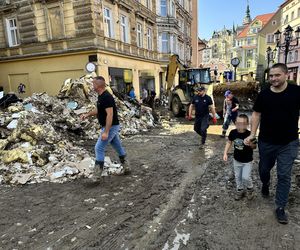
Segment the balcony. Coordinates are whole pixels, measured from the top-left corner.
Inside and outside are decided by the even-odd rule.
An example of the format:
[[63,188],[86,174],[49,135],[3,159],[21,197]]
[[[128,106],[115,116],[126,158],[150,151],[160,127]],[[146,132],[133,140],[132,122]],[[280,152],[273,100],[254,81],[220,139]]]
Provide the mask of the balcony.
[[102,49],[116,53],[119,53],[123,55],[138,57],[144,59],[149,60],[153,60],[157,61],[158,59],[158,53],[157,51],[153,51],[143,48],[141,48],[131,44],[122,42],[118,40],[113,39],[106,37],[104,37],[103,42],[102,46],[101,44]]

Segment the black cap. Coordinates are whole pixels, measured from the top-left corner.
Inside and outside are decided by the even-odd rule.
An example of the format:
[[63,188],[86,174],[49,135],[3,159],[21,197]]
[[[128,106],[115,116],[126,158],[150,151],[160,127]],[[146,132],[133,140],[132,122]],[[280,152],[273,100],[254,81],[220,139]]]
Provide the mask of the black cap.
[[197,86],[196,91],[204,91],[205,89],[205,87],[201,86],[199,87],[198,88]]

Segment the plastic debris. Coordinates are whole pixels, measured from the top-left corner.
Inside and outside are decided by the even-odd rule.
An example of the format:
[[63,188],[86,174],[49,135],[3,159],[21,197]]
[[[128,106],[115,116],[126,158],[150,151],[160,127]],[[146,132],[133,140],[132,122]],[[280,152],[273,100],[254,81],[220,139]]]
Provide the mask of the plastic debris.
[[[82,177],[91,178],[94,170],[94,154],[88,150],[84,143],[86,141],[96,140],[99,136],[100,127],[96,117],[81,121],[80,115],[94,109],[98,96],[93,90],[92,81],[93,75],[88,75],[74,80],[70,79],[66,80],[57,96],[50,96],[45,93],[34,94],[20,102],[11,104],[6,108],[0,109],[0,184],[28,184],[46,182],[56,182],[60,183]],[[124,100],[115,91],[114,97],[118,108],[118,112],[121,125],[121,136],[133,135],[151,129],[156,125],[151,108]],[[124,174],[123,166],[106,158],[103,175],[120,175]]]

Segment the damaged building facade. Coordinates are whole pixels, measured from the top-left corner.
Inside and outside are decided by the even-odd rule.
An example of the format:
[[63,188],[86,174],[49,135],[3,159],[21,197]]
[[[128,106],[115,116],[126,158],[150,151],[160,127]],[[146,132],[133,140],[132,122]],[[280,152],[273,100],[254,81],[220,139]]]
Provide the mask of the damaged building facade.
[[[191,64],[191,28],[192,17],[189,13],[192,5],[190,0],[171,1],[167,0],[129,0],[125,1],[121,0],[32,0],[28,1],[20,0],[1,0],[0,5],[0,84],[6,92],[18,92],[18,87],[22,84],[26,86],[24,96],[29,96],[35,92],[46,92],[51,95],[57,94],[64,80],[68,78],[74,79],[86,74],[86,64],[92,62],[96,67],[96,73],[103,76],[111,86],[121,92],[126,93],[132,85],[135,89],[135,93],[139,98],[142,88],[154,89],[158,95],[164,85],[167,62],[170,54],[176,53],[182,56],[183,63]],[[159,16],[166,17],[175,12],[179,17],[180,23],[174,16],[173,21],[174,30],[168,26],[168,34],[175,33],[176,37],[163,35],[164,30],[162,23],[166,21]]]

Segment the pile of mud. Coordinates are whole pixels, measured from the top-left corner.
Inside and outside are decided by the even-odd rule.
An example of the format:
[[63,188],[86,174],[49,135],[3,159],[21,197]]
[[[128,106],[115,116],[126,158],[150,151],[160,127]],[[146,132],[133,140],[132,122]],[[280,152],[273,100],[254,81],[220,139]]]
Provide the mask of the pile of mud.
[[[21,102],[15,103],[0,111],[0,184],[15,184],[38,183],[46,181],[55,182],[63,182],[83,176],[86,177],[91,177],[94,165],[94,159],[86,149],[79,145],[84,145],[85,141],[98,139],[99,135],[99,125],[96,118],[92,118],[81,121],[80,115],[94,109],[98,96],[92,89],[92,76],[88,75],[76,80],[67,79],[64,83],[58,96],[50,96],[45,93],[35,94]],[[151,109],[128,101],[121,100],[114,96],[118,109],[120,119],[122,136],[136,134],[154,127],[155,123]],[[117,165],[106,158],[106,166],[114,168],[107,173],[121,173],[122,166]]]

